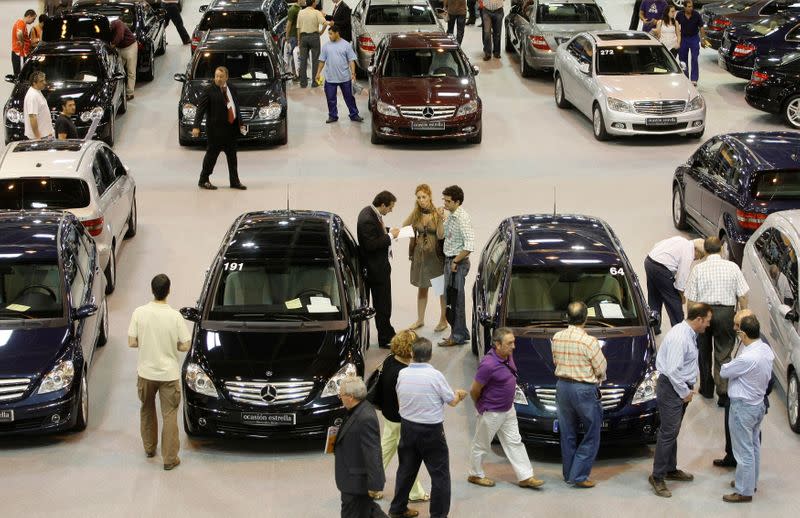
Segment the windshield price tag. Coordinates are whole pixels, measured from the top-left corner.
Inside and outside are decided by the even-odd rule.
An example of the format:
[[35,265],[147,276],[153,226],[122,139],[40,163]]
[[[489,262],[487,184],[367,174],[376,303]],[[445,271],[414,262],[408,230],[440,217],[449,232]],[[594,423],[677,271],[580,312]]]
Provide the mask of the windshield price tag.
[[234,262],[225,262],[222,268],[226,271],[242,271],[243,267],[243,263],[241,262],[238,263]]
[[254,54],[258,57],[268,57],[268,53],[264,51],[258,51]]
[[612,55],[614,54],[614,50],[612,49],[600,49],[600,55]]
[[609,271],[612,276],[625,276],[625,273],[623,268],[622,267],[616,268],[618,267],[611,267]]

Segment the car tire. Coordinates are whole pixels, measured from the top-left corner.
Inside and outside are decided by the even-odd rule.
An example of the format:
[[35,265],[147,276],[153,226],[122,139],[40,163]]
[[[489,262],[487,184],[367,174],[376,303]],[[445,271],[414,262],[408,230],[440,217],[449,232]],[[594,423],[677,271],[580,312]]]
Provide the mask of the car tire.
[[121,102],[117,112],[119,114],[123,114],[127,112],[127,96],[125,92],[123,91],[121,98]]
[[672,215],[673,223],[676,229],[681,230],[686,230],[689,228],[686,220],[686,213],[684,200],[684,196],[679,186],[675,185],[673,188]]
[[288,142],[288,117],[284,119],[280,135],[276,141],[277,145],[286,145]]
[[115,253],[115,247],[113,242],[112,244],[110,254],[109,261],[104,272],[106,279],[107,284],[105,291],[106,295],[109,295],[114,292],[116,279],[117,269]]
[[559,108],[563,109],[567,109],[571,107],[571,103],[567,101],[565,97],[562,78],[561,78],[560,74],[556,74],[555,78],[554,91],[554,96],[556,104]]
[[604,120],[600,106],[596,102],[593,108],[593,115],[592,119],[593,131],[596,140],[601,141],[607,141],[610,137],[606,129]]
[[102,347],[106,345],[108,341],[109,333],[108,308],[107,300],[104,300],[102,304],[102,320],[98,337],[97,343],[97,347]]
[[800,94],[797,94],[790,97],[784,104],[782,112],[785,122],[791,127],[795,129],[800,129]]
[[533,77],[535,70],[529,66],[525,57],[526,53],[523,46],[519,54],[520,64],[520,73],[522,77],[526,78]]
[[132,204],[127,223],[128,227],[123,239],[129,239],[134,237],[137,232],[138,223],[137,202],[136,204],[135,190]]
[[137,78],[143,81],[148,81],[148,82],[153,80],[155,76],[155,53],[151,45],[149,57],[150,67],[146,72],[138,75]]
[[103,140],[109,147],[113,147],[115,142],[115,133],[116,129],[115,126],[116,112],[110,113],[109,119],[108,126],[109,124],[108,134]]
[[702,138],[704,134],[705,128],[699,132],[693,133],[689,133],[687,136],[692,139],[698,140]]
[[787,395],[787,415],[790,427],[795,433],[800,433],[800,381],[797,372],[793,370],[789,374],[786,393]]
[[379,145],[383,143],[383,140],[376,131],[377,125],[375,120],[373,116],[372,122],[370,142],[374,145]]
[[512,54],[516,53],[516,51],[510,38],[509,32],[510,31],[506,30],[505,43],[505,51],[508,53]]
[[78,401],[76,407],[77,415],[75,424],[72,430],[75,432],[82,432],[87,428],[89,415],[89,399],[88,386],[87,371],[85,368],[81,377],[81,383],[79,388]]
[[[471,350],[473,355],[477,357],[478,356],[478,352],[477,337],[479,336],[479,332],[477,319],[476,312],[473,311],[472,322],[472,331]],[[474,298],[473,299],[473,307],[475,307]]]
[[165,54],[166,50],[166,30],[165,30],[160,41],[157,49],[155,53],[156,56],[160,56]]
[[469,144],[474,144],[476,145],[481,143],[482,141],[482,125],[477,134],[469,138],[468,141]]

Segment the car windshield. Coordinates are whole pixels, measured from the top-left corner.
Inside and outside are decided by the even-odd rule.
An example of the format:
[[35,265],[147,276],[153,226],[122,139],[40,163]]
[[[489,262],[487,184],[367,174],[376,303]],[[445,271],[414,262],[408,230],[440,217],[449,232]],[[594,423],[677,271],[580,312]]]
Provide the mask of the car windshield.
[[763,18],[750,25],[750,28],[755,32],[763,36],[767,35],[771,33],[785,25],[790,18],[786,15],[777,15],[771,17]]
[[193,75],[193,79],[213,79],[215,70],[219,66],[227,67],[230,79],[257,80],[266,80],[274,78],[274,71],[268,53],[264,51],[250,52],[215,52],[205,51],[197,57]]
[[120,18],[130,29],[134,30],[136,28],[135,21],[136,23],[135,8],[128,6],[100,5],[96,5],[92,6],[87,6],[81,9],[91,13],[101,14],[107,17],[109,22],[110,23]]
[[73,82],[94,83],[99,81],[101,76],[100,68],[97,58],[94,54],[84,53],[86,54],[52,54],[48,55],[40,54],[32,56],[25,64],[20,74],[21,78],[29,78],[34,71],[41,71],[45,73],[48,83],[61,82]]
[[9,256],[19,256],[24,254],[0,254],[0,320],[10,320],[40,318],[59,318],[63,316],[62,293],[58,263],[19,263],[17,257],[5,257]]
[[736,0],[729,2],[725,2],[711,6],[715,8],[720,8],[729,9],[733,11],[740,11],[745,9],[751,6],[760,1],[761,0]]
[[763,172],[756,175],[755,183],[753,189],[754,197],[760,200],[781,199],[800,199],[800,170],[783,170],[781,171],[773,171]]
[[665,46],[660,45],[637,45],[602,47],[598,49],[597,72],[601,75],[655,75],[681,73],[681,71],[677,63]]
[[402,49],[390,51],[385,64],[384,77],[402,78],[417,77],[465,77],[469,75],[468,68],[457,49]]
[[260,321],[301,321],[342,320],[342,314],[338,280],[332,261],[292,259],[252,261],[225,260],[222,265],[221,275],[217,285],[209,315],[209,320]]
[[635,303],[627,276],[633,274],[625,271],[621,266],[605,267],[584,267],[576,265],[566,269],[554,269],[513,266],[508,297],[506,321],[510,326],[566,327],[566,312],[569,302],[582,301],[588,306],[588,326],[613,327],[634,326],[643,325],[638,317]]
[[429,5],[418,4],[420,5],[371,5],[367,13],[366,21],[366,25],[426,25],[435,24],[435,18],[432,10]]
[[538,23],[545,24],[577,24],[604,23],[605,21],[601,12],[597,5],[594,4],[552,3],[546,4],[539,4],[536,19]]
[[81,179],[67,178],[27,178],[23,179],[0,179],[0,209],[11,210],[46,209],[54,209],[59,210],[83,208],[88,206],[90,202],[90,195],[87,183]]
[[209,11],[204,15],[198,26],[199,30],[223,29],[227,28],[232,29],[270,29],[266,16],[262,11]]

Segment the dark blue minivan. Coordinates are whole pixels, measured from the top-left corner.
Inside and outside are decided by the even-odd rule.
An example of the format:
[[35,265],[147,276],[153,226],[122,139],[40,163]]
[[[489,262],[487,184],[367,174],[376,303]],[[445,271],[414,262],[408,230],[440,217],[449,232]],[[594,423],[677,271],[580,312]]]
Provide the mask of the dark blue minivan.
[[655,387],[658,375],[655,369],[655,343],[649,311],[636,276],[616,236],[604,221],[592,217],[576,215],[524,215],[505,219],[493,233],[482,253],[473,290],[473,352],[481,357],[492,348],[490,335],[495,328],[503,326],[512,328],[516,337],[514,359],[518,369],[520,390],[515,403],[521,436],[526,443],[557,444],[559,440],[555,393],[556,379],[551,348],[553,335],[567,326],[566,308],[571,301],[583,301],[588,307],[587,332],[598,339],[608,363],[607,378],[600,387],[604,417],[601,436],[602,443],[647,443],[655,440],[659,422],[655,398]]
[[68,212],[39,211],[23,212],[1,211],[0,216],[0,435],[86,429],[88,420],[89,404],[88,372],[96,346],[104,345],[108,336],[107,306],[105,296],[105,278],[100,268],[94,242],[77,218]]

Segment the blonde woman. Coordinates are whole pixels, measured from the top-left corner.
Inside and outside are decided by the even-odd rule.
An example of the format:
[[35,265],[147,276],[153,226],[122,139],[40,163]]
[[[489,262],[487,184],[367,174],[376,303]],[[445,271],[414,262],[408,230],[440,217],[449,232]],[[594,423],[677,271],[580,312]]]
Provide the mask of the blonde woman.
[[[399,372],[410,364],[412,356],[412,345],[417,338],[416,332],[409,330],[404,330],[395,335],[391,341],[391,356],[387,357],[383,364],[379,379],[380,387],[381,411],[383,415],[383,432],[381,441],[384,470],[397,451],[400,435],[400,420],[399,407],[396,388]],[[409,495],[409,502],[418,502],[429,501],[430,498],[417,478]],[[371,495],[376,499],[382,498],[382,492]]]
[[[403,226],[411,225],[414,229],[415,237],[411,239],[409,246],[409,258],[411,262],[410,277],[411,284],[418,288],[418,297],[417,302],[418,320],[408,328],[414,330],[423,327],[428,297],[428,290],[431,285],[431,279],[442,275],[444,264],[444,258],[439,249],[438,243],[444,236],[444,210],[433,205],[431,189],[427,184],[421,184],[415,188],[416,201],[413,211],[404,222]],[[448,325],[446,318],[446,305],[444,296],[440,296],[440,320],[434,332],[441,332],[447,329]]]

